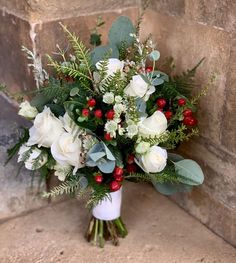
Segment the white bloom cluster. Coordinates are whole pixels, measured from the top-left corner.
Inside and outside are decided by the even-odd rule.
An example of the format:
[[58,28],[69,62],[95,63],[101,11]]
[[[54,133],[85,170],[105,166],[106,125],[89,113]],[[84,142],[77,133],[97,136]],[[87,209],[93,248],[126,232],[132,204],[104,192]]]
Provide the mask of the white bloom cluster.
[[18,113],[19,115],[25,117],[25,118],[30,120],[35,118],[38,113],[38,110],[34,107],[32,107],[28,101],[23,101],[25,102],[22,102],[19,106],[20,109]]
[[114,93],[112,92],[108,92],[104,94],[103,97],[103,102],[107,104],[113,104],[114,102],[115,96],[114,98]]
[[110,120],[106,122],[105,127],[105,131],[110,134],[111,137],[115,138],[116,136],[116,132],[118,128],[118,122],[114,120]]

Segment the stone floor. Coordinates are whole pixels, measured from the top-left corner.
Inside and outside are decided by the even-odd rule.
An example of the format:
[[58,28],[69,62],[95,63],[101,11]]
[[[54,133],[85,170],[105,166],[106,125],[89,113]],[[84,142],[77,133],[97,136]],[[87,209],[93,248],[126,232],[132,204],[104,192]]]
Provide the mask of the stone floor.
[[127,238],[122,239],[119,247],[115,247],[110,244],[106,244],[105,248],[101,249],[93,246],[85,241],[83,235],[86,228],[89,215],[88,211],[83,207],[83,203],[76,200],[69,200],[46,207],[23,216],[12,219],[0,225],[0,263],[45,263],[49,262],[82,263],[88,263],[93,262],[100,263],[113,263],[117,262],[138,263],[202,263],[232,263],[236,262],[236,249],[214,234],[204,226],[173,203],[168,199],[156,193],[154,189],[147,185],[128,183],[125,187],[123,202],[123,210],[122,215],[129,231]]

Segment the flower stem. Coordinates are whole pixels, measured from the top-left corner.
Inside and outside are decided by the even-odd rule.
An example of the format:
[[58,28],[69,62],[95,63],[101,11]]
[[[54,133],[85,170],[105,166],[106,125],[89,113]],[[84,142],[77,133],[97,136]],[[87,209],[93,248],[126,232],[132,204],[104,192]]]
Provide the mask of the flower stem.
[[118,218],[114,220],[114,222],[117,227],[119,231],[119,233],[123,239],[128,233],[128,232],[125,227],[122,221],[121,222],[121,218]]
[[99,220],[99,245],[102,249],[104,247],[105,243],[104,237],[103,224],[104,223],[103,220]]

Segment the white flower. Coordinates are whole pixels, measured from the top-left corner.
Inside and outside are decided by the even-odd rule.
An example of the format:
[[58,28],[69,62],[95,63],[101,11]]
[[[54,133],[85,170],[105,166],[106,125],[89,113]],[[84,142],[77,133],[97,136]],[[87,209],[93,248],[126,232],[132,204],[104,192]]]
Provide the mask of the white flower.
[[155,87],[153,86],[151,86],[143,80],[143,79],[140,75],[136,75],[132,77],[132,79],[129,84],[124,90],[125,94],[132,97],[137,97],[144,98],[145,101],[147,101],[150,95],[151,94],[155,92]]
[[28,119],[34,119],[38,113],[38,110],[34,107],[32,107],[28,101],[23,101],[25,102],[22,102],[19,106],[20,109],[18,113],[19,115],[24,117]]
[[64,130],[61,121],[57,118],[56,118],[49,108],[45,106],[43,112],[39,113],[36,117],[34,121],[34,125],[30,128],[29,133],[30,137],[27,143],[28,147],[36,144],[38,144],[40,148],[42,146],[46,147],[50,147],[55,140],[62,134]]
[[[112,75],[118,71],[121,71],[122,72],[124,65],[124,61],[120,61],[119,59],[115,58],[111,58],[109,59],[108,60],[107,70],[106,72],[107,76],[111,76]],[[99,70],[101,70],[101,62],[103,61],[100,61],[96,63],[96,68]]]
[[127,135],[130,139],[131,138],[136,135],[138,134],[138,126],[134,124],[133,125],[129,125],[127,128]]
[[[24,161],[25,165],[25,167],[29,170],[34,170],[38,169],[44,165],[47,161],[48,159],[47,154],[43,153],[42,152],[40,149],[36,148],[31,149],[31,148],[25,145],[22,145],[19,150],[18,155],[19,155],[18,160],[18,162]],[[26,161],[24,155],[28,155]],[[29,150],[29,156],[28,153],[27,153]]]
[[143,154],[147,152],[150,148],[150,143],[146,142],[140,142],[140,143],[136,145],[135,149],[136,153],[141,154]]
[[126,106],[121,103],[116,103],[118,104],[115,104],[113,108],[114,110],[116,115],[120,115],[121,113],[126,111]]
[[114,120],[110,120],[112,121],[107,121],[106,125],[105,123],[105,128],[106,132],[110,134],[112,137],[116,137],[116,131],[118,128],[118,123]]
[[66,177],[70,172],[71,170],[71,166],[69,165],[61,165],[60,163],[56,163],[55,167],[54,165],[54,171],[55,169],[54,175],[57,176],[60,181],[65,181]]
[[66,165],[70,165],[75,167],[72,173],[76,173],[76,171],[80,168],[84,167],[84,165],[82,162],[81,154],[82,152],[82,143],[79,139],[74,137],[72,134],[65,132],[52,144],[51,148],[51,152],[54,159],[60,164],[65,166]]
[[115,96],[115,102],[117,103],[121,103],[122,101],[122,97],[118,95],[119,96]]
[[162,112],[158,111],[156,111],[150,117],[146,118],[139,123],[139,134],[143,137],[153,136],[157,136],[163,133],[167,128],[167,120],[165,116]]
[[103,102],[107,104],[113,104],[114,100],[114,93],[110,92],[108,92],[104,94],[103,97]]
[[67,112],[66,112],[63,117],[60,116],[59,118],[63,125],[63,128],[68,132],[73,134],[77,134],[77,135],[81,132],[83,131],[80,131],[80,127],[71,119]]
[[167,151],[164,149],[158,146],[152,146],[147,153],[143,155],[140,157],[140,161],[141,165],[144,170],[145,171],[149,173],[156,173],[160,172],[165,168],[167,160]]
[[124,136],[125,130],[119,123],[118,125],[118,134],[122,136],[123,134]]

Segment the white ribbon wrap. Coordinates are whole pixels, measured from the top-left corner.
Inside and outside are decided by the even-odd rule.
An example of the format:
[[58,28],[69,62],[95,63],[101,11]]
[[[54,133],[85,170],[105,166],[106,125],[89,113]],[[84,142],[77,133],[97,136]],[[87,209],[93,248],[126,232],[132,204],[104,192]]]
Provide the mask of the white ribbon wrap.
[[99,203],[99,204],[92,209],[92,213],[95,218],[106,221],[114,220],[120,217],[121,206],[122,196],[122,187],[117,191],[109,193],[111,198],[106,198]]

